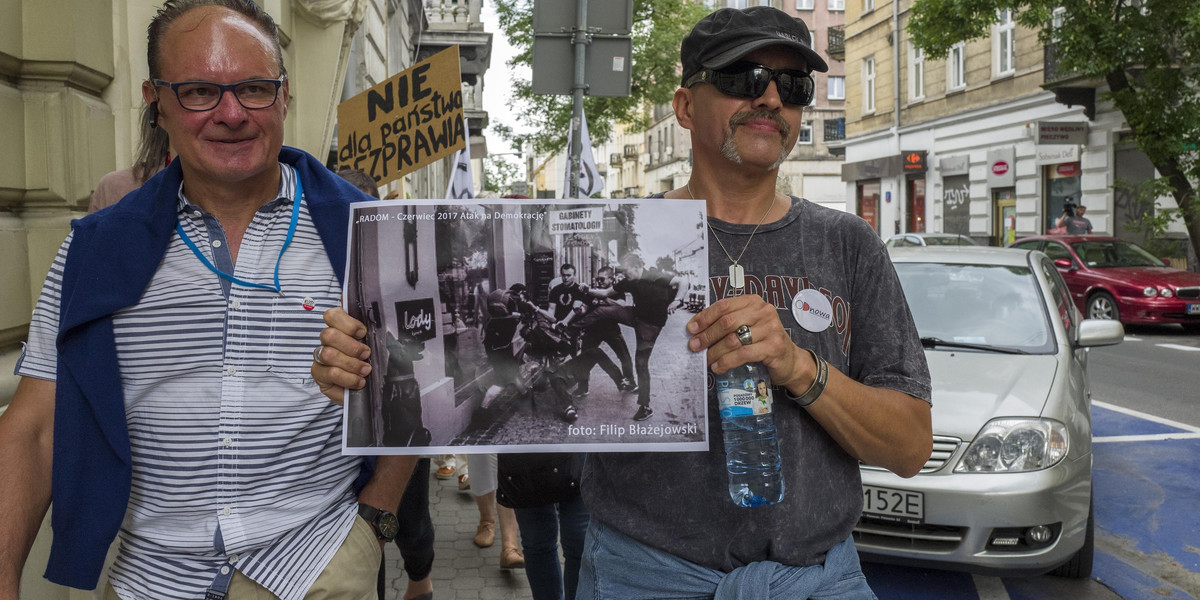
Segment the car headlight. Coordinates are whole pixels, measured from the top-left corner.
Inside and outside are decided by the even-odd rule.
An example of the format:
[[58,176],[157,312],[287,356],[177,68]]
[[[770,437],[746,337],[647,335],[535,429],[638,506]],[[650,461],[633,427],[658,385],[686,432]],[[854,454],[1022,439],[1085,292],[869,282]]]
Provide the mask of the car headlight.
[[1164,287],[1159,292],[1162,298],[1170,298],[1174,295],[1172,289]]
[[1157,295],[1158,291],[1153,287],[1149,286],[1144,288],[1143,293],[1145,297],[1151,298]]
[[984,426],[970,445],[954,470],[957,473],[1010,473],[1035,471],[1049,468],[1060,462],[1066,455],[1069,447],[1067,429],[1063,423],[1047,419],[1026,419],[1006,418],[992,420]]

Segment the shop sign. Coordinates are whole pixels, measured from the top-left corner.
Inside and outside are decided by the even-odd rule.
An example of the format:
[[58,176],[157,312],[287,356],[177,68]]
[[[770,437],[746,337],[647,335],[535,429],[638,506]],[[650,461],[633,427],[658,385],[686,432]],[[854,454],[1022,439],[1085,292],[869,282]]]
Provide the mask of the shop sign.
[[1087,143],[1088,125],[1085,121],[1062,122],[1058,121],[1038,121],[1036,131],[1036,143],[1040,145],[1082,145]]
[[902,170],[905,172],[926,172],[926,151],[911,151],[902,153],[901,158]]
[[987,179],[990,188],[1003,188],[1015,186],[1015,148],[1010,147],[997,148],[989,150],[987,156],[988,168]]
[[1080,159],[1080,148],[1076,145],[1071,146],[1041,147],[1036,148],[1037,165],[1042,165],[1055,164],[1067,162],[1078,162]]
[[1061,163],[1053,166],[1053,169],[1050,175],[1050,179],[1055,179],[1077,177],[1081,176],[1082,171],[1078,162],[1072,162],[1070,163]]
[[939,170],[942,176],[946,177],[969,174],[970,160],[968,155],[961,155],[959,156],[941,158],[939,161]]

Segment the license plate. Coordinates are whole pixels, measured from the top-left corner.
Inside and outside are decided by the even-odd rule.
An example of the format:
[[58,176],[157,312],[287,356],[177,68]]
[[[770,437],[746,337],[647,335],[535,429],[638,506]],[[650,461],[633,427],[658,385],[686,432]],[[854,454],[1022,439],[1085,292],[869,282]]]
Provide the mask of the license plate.
[[1196,314],[1200,314],[1200,303],[1191,303],[1187,305],[1187,314],[1192,315]]
[[923,493],[919,492],[863,485],[863,513],[874,517],[909,524],[918,524],[923,522],[924,516]]

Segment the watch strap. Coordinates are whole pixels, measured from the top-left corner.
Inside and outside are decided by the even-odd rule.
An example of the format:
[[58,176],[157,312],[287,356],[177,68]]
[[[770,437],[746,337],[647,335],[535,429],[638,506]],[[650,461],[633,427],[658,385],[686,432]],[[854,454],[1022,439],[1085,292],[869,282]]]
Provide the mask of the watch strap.
[[388,512],[366,504],[360,503],[358,506],[358,515],[368,522],[372,527],[378,539],[389,542],[395,537],[390,537],[383,535],[380,525],[380,521]]

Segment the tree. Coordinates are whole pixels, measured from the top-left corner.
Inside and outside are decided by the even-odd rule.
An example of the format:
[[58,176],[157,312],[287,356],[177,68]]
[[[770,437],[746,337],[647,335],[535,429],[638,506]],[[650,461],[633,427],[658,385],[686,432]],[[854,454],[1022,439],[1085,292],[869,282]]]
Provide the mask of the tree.
[[986,36],[1000,9],[1013,9],[1019,25],[1038,30],[1042,43],[1053,46],[1062,72],[1074,72],[1083,78],[1105,81],[1108,89],[1104,96],[1121,112],[1136,138],[1137,147],[1151,160],[1175,200],[1188,231],[1192,247],[1200,257],[1200,204],[1195,187],[1200,178],[1200,57],[1200,2],[1179,0],[916,0],[908,27],[914,42],[931,58],[942,58],[953,44]]
[[501,197],[512,193],[512,183],[522,181],[519,166],[511,161],[507,160],[505,156],[488,156],[484,161],[483,190],[495,192]]
[[[619,122],[628,125],[635,131],[645,129],[650,123],[644,106],[669,103],[679,84],[679,49],[683,37],[709,10],[700,3],[689,0],[633,0],[633,29],[631,34],[633,49],[631,94],[626,97],[584,97],[584,112],[592,142],[599,143],[611,139],[614,123]],[[535,132],[528,136],[535,152],[552,154],[565,147],[571,119],[572,97],[563,95],[534,95],[529,81],[519,79],[514,82],[513,106],[522,123]],[[531,66],[533,39],[533,0],[495,0],[500,28],[518,52],[508,66]]]

